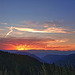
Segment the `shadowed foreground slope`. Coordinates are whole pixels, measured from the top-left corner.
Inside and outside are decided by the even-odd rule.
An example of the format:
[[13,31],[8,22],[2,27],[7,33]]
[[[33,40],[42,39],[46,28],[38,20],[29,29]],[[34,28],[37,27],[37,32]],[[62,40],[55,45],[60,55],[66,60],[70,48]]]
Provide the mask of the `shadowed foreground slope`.
[[50,64],[42,63],[34,58],[31,57],[26,55],[20,55],[4,52],[0,51],[0,75],[75,75],[75,70],[70,64],[67,68],[63,68],[61,64],[58,68],[54,63],[52,64]]

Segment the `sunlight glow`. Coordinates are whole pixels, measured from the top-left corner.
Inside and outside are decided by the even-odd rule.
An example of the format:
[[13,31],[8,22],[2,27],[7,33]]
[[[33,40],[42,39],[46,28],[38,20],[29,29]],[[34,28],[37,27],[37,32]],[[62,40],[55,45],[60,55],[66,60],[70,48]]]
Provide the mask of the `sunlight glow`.
[[29,50],[30,48],[29,47],[31,46],[27,45],[19,45],[18,47],[17,45],[17,50]]

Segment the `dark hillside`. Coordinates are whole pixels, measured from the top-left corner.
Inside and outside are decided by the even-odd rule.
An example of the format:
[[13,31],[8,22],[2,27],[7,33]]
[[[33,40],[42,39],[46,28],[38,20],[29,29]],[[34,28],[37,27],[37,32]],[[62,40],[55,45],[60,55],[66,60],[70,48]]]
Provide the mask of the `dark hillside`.
[[30,68],[37,66],[40,67],[41,66],[41,62],[37,60],[36,59],[26,55],[21,55],[13,54],[5,52],[0,51],[0,69],[3,70],[1,69],[13,70],[14,72],[15,68],[16,68],[21,71],[21,74],[24,69],[25,69],[26,72],[29,73]]
[[25,55],[20,55],[4,52],[0,51],[0,75],[75,75],[75,69],[71,66],[73,65],[69,65],[68,68],[63,67],[62,65],[58,66],[57,67],[54,63],[52,64],[42,63],[36,59],[32,57]]

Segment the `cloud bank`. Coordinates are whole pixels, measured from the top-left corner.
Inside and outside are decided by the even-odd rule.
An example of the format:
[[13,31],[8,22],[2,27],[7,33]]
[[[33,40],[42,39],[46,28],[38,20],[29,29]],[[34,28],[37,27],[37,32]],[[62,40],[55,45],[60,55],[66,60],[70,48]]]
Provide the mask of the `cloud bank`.
[[[63,50],[69,48],[71,48],[71,46],[65,46],[67,45],[63,46],[62,47],[61,43],[64,43],[68,41],[69,40],[62,38],[64,39],[57,39],[43,38],[36,38],[28,37],[30,38],[26,37],[28,38],[0,38],[0,49],[11,50],[18,50],[18,48],[24,48],[25,47],[27,49],[33,49],[37,50],[41,49],[46,50],[54,50],[58,49],[59,50]],[[57,46],[57,44],[58,44],[58,45]]]
[[14,29],[18,31],[23,31],[35,33],[75,33],[75,31],[68,31],[67,29],[60,27],[49,27],[45,29],[38,29],[26,28],[14,27],[10,27],[10,31],[5,35],[7,36],[12,32],[13,32]]

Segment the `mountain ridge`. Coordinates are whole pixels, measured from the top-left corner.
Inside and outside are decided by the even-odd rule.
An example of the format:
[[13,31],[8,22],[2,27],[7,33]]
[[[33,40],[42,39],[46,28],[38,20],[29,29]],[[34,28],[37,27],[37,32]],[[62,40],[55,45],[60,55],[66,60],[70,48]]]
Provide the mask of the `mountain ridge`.
[[45,56],[42,58],[42,59],[48,63],[51,63],[49,64],[54,63],[58,65],[63,64],[63,65],[72,64],[75,68],[75,54],[63,55],[56,55],[52,54],[54,55],[50,54]]

